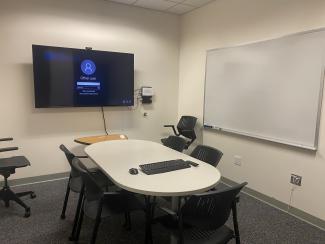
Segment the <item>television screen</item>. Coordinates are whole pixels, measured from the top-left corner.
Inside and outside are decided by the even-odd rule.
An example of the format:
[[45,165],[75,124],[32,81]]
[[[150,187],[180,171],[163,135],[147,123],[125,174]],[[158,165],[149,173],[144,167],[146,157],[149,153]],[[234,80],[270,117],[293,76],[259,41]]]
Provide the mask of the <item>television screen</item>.
[[35,108],[60,107],[85,107],[108,106],[132,106],[134,103],[134,54],[111,52],[65,48],[33,45],[33,62],[34,76]]

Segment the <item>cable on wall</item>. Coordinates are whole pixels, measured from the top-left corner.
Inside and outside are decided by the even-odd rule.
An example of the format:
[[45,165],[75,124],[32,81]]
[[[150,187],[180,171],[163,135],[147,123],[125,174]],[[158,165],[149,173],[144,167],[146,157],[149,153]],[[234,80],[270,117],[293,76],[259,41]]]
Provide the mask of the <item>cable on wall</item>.
[[132,106],[127,107],[131,110],[134,110],[138,108],[139,104],[139,103],[141,100],[141,89],[135,89],[134,92],[134,98],[135,104]]
[[294,190],[296,189],[295,186],[292,186],[292,187],[289,200],[287,207],[287,210],[288,214],[292,205],[292,201],[293,195]]
[[108,132],[106,124],[106,120],[103,105],[101,108],[103,122],[104,124],[104,129],[107,136],[108,134]]

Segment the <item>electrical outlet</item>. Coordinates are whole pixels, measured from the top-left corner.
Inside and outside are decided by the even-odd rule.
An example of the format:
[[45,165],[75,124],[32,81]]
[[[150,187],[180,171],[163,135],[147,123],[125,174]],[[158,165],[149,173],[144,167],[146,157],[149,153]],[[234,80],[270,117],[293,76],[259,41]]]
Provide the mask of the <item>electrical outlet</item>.
[[301,186],[302,182],[302,176],[296,175],[295,174],[291,174],[290,183],[294,185]]
[[236,155],[234,157],[234,164],[238,166],[241,166],[242,164],[242,156]]

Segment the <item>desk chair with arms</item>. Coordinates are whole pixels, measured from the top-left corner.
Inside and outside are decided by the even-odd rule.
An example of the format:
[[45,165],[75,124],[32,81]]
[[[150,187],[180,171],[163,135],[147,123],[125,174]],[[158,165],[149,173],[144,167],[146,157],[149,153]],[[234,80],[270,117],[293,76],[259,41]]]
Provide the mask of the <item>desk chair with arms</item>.
[[[190,139],[191,140],[187,142],[185,149],[189,149],[187,148],[194,142],[196,138],[196,134],[194,129],[196,124],[197,118],[192,116],[182,116],[177,125],[177,132],[174,125],[164,125],[164,127],[168,127],[172,128],[173,132],[174,132],[175,136],[183,136],[186,138]],[[164,141],[168,138],[165,138],[161,140],[164,145]]]
[[[4,178],[4,185],[2,189],[0,191],[0,199],[2,199],[5,203],[5,207],[9,207],[9,203],[10,201],[14,201],[25,209],[25,213],[24,217],[29,217],[31,213],[30,212],[30,207],[25,204],[20,198],[20,197],[28,195],[32,198],[36,197],[35,193],[32,191],[23,192],[19,193],[14,193],[11,189],[8,184],[8,179],[11,174],[14,174],[16,169],[28,166],[30,166],[30,163],[25,156],[14,156],[14,157],[6,158],[0,158],[0,174],[5,177]],[[0,148],[0,152],[4,152],[18,150],[18,147],[10,147],[6,148]],[[11,141],[14,139],[10,138],[2,138],[0,141]]]
[[[167,213],[167,215],[156,218],[155,221],[161,224],[174,235],[178,238],[180,244],[226,244],[232,239],[236,239],[236,244],[240,244],[240,237],[237,216],[237,204],[240,200],[238,195],[242,189],[247,184],[246,182],[239,185],[222,190],[211,191],[204,193],[191,196],[186,201],[184,205],[180,207],[178,211],[174,212],[168,209],[160,208]],[[233,230],[225,225],[232,211],[234,229]]]
[[223,153],[219,150],[215,148],[203,145],[198,145],[192,152],[190,155],[190,156],[200,160],[209,164],[215,167],[217,166],[223,155]]
[[76,169],[82,177],[83,187],[82,193],[84,191],[81,211],[78,219],[78,223],[77,232],[74,240],[78,241],[80,233],[84,215],[96,221],[95,223],[90,244],[94,244],[96,242],[97,234],[99,225],[102,219],[112,216],[114,214],[119,214],[124,213],[126,218],[126,224],[129,225],[131,224],[130,216],[130,212],[138,210],[144,210],[144,207],[138,199],[132,194],[125,191],[105,191],[99,186],[91,173],[86,168],[78,158],[74,158],[72,164],[74,169]]

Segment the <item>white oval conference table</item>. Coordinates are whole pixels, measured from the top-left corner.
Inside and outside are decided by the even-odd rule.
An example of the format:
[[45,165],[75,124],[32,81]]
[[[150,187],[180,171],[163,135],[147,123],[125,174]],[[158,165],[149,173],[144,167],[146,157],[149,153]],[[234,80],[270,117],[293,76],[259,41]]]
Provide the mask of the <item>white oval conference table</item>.
[[[141,194],[148,196],[185,196],[204,192],[216,186],[219,181],[221,176],[219,171],[211,165],[184,154],[152,141],[136,140],[118,140],[114,141],[107,141],[93,144],[85,148],[85,152],[104,173],[119,187],[128,191]],[[139,169],[139,165],[169,160],[177,159],[190,160],[200,165],[198,166],[159,174],[151,175],[147,175]],[[137,168],[139,172],[136,176],[129,173],[130,168]]]
[[[147,216],[146,227],[145,243],[152,243],[151,230],[151,209],[150,196],[168,196],[172,197],[172,208],[176,211],[178,204],[178,197],[191,195],[204,192],[216,186],[219,181],[221,176],[219,171],[214,167],[204,162],[174,150],[155,142],[140,140],[115,140],[96,143],[86,147],[85,152],[94,162],[116,185],[125,190],[147,196],[146,201],[147,208],[146,215]],[[177,159],[189,160],[199,164],[199,166],[159,174],[151,175],[147,175],[139,169],[139,165],[144,164],[170,160]],[[129,168],[137,168],[139,173],[136,176],[129,173]],[[177,243],[176,239],[171,236],[171,244]]]

